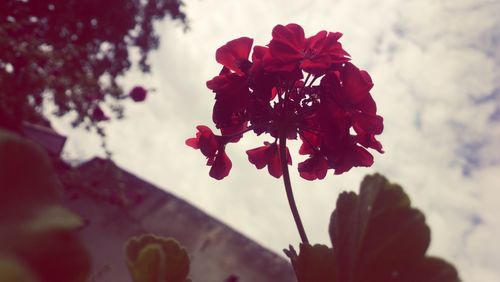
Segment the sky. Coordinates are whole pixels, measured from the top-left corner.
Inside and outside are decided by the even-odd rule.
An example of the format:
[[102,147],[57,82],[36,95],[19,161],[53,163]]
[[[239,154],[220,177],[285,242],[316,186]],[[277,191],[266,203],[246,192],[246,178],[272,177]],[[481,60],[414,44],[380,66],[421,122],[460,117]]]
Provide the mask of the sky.
[[[193,204],[277,253],[290,244],[298,245],[299,239],[287,202],[281,179],[272,178],[265,170],[258,170],[248,162],[245,151],[260,146],[267,138],[246,136],[239,143],[230,145],[226,150],[234,164],[230,176],[220,181],[210,178],[203,154],[186,146],[184,140],[195,135],[196,125],[203,124],[214,128],[211,119],[214,95],[204,84],[218,73],[221,67],[215,60],[215,50],[230,40],[243,36],[254,38],[254,44],[265,45],[271,38],[271,29],[278,24],[297,23],[303,26],[307,37],[321,30],[342,32],[341,44],[351,55],[354,64],[370,73],[375,85],[371,92],[384,119],[385,130],[380,138],[386,152],[382,155],[374,152],[375,162],[371,168],[356,168],[342,175],[334,175],[331,171],[324,180],[311,182],[300,179],[295,166],[290,171],[298,208],[311,242],[330,244],[327,231],[330,214],[341,191],[356,191],[364,175],[379,172],[405,188],[415,206],[424,212],[432,231],[430,254],[443,257],[456,265],[464,281],[500,282],[500,209],[497,202],[500,197],[500,55],[500,33],[500,0],[398,0],[241,1],[188,0],[184,10],[188,16],[190,29],[185,33],[180,25],[167,20],[155,26],[161,35],[161,48],[151,55],[152,75],[143,75],[135,68],[121,82],[127,89],[139,84],[155,90],[144,103],[126,102],[126,119],[105,124],[108,144],[120,166]],[[53,125],[59,132],[68,136],[64,158],[83,161],[102,154],[99,137],[82,129],[71,129],[67,118],[53,120]],[[304,159],[297,154],[298,141],[290,147],[295,164]]]

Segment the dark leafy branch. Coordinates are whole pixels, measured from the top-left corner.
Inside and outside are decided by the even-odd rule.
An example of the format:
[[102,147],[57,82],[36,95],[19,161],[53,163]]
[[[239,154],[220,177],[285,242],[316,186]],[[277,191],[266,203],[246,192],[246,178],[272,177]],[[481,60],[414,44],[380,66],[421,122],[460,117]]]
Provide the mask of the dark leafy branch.
[[133,61],[129,52],[131,47],[138,49],[141,57],[137,60],[142,72],[150,71],[147,61],[148,53],[158,47],[159,39],[152,24],[168,15],[186,25],[186,15],[180,10],[183,4],[181,0],[111,0],[107,1],[93,0],[64,0],[30,1],[6,0],[0,3],[0,126],[15,129],[24,121],[39,123],[47,123],[42,110],[47,103],[55,105],[54,115],[61,116],[74,113],[73,125],[77,126],[83,123],[87,128],[95,127],[98,122],[108,119],[106,107],[115,112],[118,118],[123,117],[123,108],[119,101],[128,97],[118,82],[118,78],[131,68]]

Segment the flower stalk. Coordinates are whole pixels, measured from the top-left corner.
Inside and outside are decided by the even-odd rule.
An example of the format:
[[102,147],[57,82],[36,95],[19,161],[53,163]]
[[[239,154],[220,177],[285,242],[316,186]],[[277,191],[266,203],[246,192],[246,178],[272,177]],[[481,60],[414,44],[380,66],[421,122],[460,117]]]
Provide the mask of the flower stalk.
[[286,149],[286,134],[284,133],[280,135],[279,141],[280,159],[283,173],[283,177],[287,198],[293,217],[301,239],[302,243],[309,243],[307,236],[300,217],[294,198],[289,174],[288,165],[286,157],[287,156]]

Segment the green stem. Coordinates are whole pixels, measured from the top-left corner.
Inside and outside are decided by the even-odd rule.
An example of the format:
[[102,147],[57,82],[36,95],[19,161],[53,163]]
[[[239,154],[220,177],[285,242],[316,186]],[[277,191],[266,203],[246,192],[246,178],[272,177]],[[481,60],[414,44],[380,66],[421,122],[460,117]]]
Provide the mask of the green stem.
[[280,159],[283,173],[283,177],[285,188],[286,193],[288,201],[293,217],[299,233],[302,243],[309,243],[295,202],[292,189],[288,168],[286,148],[286,134],[281,134],[279,141]]

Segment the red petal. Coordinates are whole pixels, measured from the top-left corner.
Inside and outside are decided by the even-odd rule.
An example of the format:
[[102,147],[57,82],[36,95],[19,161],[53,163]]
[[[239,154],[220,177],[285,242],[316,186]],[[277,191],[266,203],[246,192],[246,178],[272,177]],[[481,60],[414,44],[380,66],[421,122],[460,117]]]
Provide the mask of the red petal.
[[306,48],[311,49],[317,49],[321,48],[322,43],[327,35],[327,33],[324,29],[323,31],[320,31],[316,34],[307,38],[306,41]]
[[339,32],[329,32],[323,41],[322,52],[330,57],[332,63],[344,63],[350,61],[350,55],[343,49],[341,44],[338,41],[343,34]]
[[347,148],[345,148],[342,156],[338,159],[333,168],[335,169],[335,174],[341,174],[348,171],[353,167],[359,167],[361,166],[366,167],[370,167],[373,163],[373,156],[365,149],[361,147],[354,144],[350,144]]
[[252,60],[254,64],[262,60],[269,50],[267,47],[263,46],[254,46],[253,50],[252,59]]
[[212,118],[218,128],[239,125],[244,122],[242,112],[244,112],[248,105],[250,94],[248,86],[248,81],[245,77],[241,77],[233,73],[232,74],[222,75],[218,76],[207,82],[207,86],[215,92],[216,92],[216,100],[213,111]]
[[305,71],[311,73],[320,75],[321,74],[331,66],[331,61],[326,58],[322,59],[305,59],[301,62],[300,67],[301,68]]
[[221,150],[216,156],[209,173],[210,176],[218,180],[222,179],[228,175],[232,167],[232,163],[230,159],[228,157],[224,150]]
[[[281,177],[282,173],[281,161],[280,160],[279,149],[277,143],[271,144],[267,142],[264,142],[265,145],[260,147],[249,150],[246,152],[248,156],[249,161],[256,166],[257,169],[261,169],[267,165],[269,173],[273,176],[277,178]],[[287,147],[287,162],[290,166],[292,163],[291,156]]]
[[350,63],[346,63],[341,73],[341,78],[343,83],[343,87],[347,96],[348,100],[353,104],[357,104],[364,100],[368,96],[370,96],[369,91],[373,86],[373,83],[367,79],[367,73],[365,72],[362,74],[360,70],[357,67]]
[[356,113],[352,115],[352,121],[353,129],[359,134],[370,134],[377,135],[382,133],[383,129],[383,117],[376,115],[370,115],[362,113]]
[[374,135],[370,134],[358,134],[356,137],[356,142],[365,147],[366,148],[372,148],[376,150],[380,153],[384,153],[381,143],[377,140],[376,139]]
[[304,53],[304,59],[300,65],[303,70],[310,73],[321,75],[335,63],[344,63],[349,61],[349,54],[343,50],[341,45],[337,40],[343,35],[340,33],[336,33],[321,31],[315,35],[307,38]]
[[196,138],[190,138],[185,141],[185,144],[195,149],[199,149],[199,143],[198,138],[194,137]]
[[289,55],[294,57],[297,56],[301,57],[301,54],[304,49],[305,45],[305,36],[304,31],[300,25],[294,24],[293,23],[285,26],[281,25],[278,25],[273,28],[272,35],[273,39],[271,41],[269,45],[270,50],[273,56],[275,55],[275,51],[277,55],[284,56]]
[[[267,152],[268,156],[268,172],[273,176],[277,178],[281,177],[283,173],[280,157],[281,157],[278,145],[277,143],[273,143],[269,148]],[[287,164],[290,165],[292,164],[292,160],[288,148],[286,148],[286,152]]]
[[326,159],[320,156],[314,156],[307,159],[303,162],[298,164],[298,169],[301,177],[307,180],[323,179],[326,176],[328,168],[328,164]]
[[301,139],[303,142],[299,150],[299,154],[304,155],[309,155],[315,153],[317,148],[321,145],[321,139],[319,135],[308,131],[303,131],[300,135]]
[[289,24],[285,26],[279,24],[273,29],[272,34],[273,38],[269,44],[270,57],[266,58],[266,68],[275,71],[293,71],[298,65],[303,56],[303,51],[305,47],[305,36],[302,27],[296,24]]
[[277,178],[280,178],[282,174],[282,170],[278,146],[275,142],[269,148],[267,152],[268,158],[268,172],[273,176]]
[[213,133],[210,128],[206,126],[200,125],[196,127],[199,130],[200,134],[199,139],[198,137],[198,142],[200,150],[206,157],[213,157],[217,151],[219,147],[218,141]]
[[369,114],[375,115],[377,110],[376,104],[369,92],[368,94],[364,100],[359,101],[356,105],[353,105],[355,108],[356,109],[364,113]]
[[[248,125],[248,121],[241,122],[243,123],[233,125],[233,126],[224,127],[220,129],[221,131],[222,136],[229,138],[228,142],[235,143],[239,141],[243,136],[243,132],[247,129]],[[236,135],[237,133],[241,133],[240,135]],[[228,136],[233,136],[231,137],[226,137]]]
[[286,147],[286,151],[287,157],[286,155],[287,159],[287,163],[288,165],[292,165],[292,160],[288,147]]
[[217,76],[206,82],[206,86],[218,94],[222,93],[233,92],[237,89],[248,88],[248,82],[246,78],[238,75],[234,73],[224,73]]
[[[230,41],[216,51],[216,61],[223,65],[229,69],[235,72],[239,75],[243,75],[249,65],[248,59],[251,49],[253,43],[253,39],[246,37],[242,37],[237,39]],[[243,64],[247,64],[246,66]]]
[[263,146],[252,149],[246,151],[249,161],[256,166],[257,169],[261,169],[266,166],[266,165],[268,161],[267,157],[267,153],[266,153],[269,146]]

